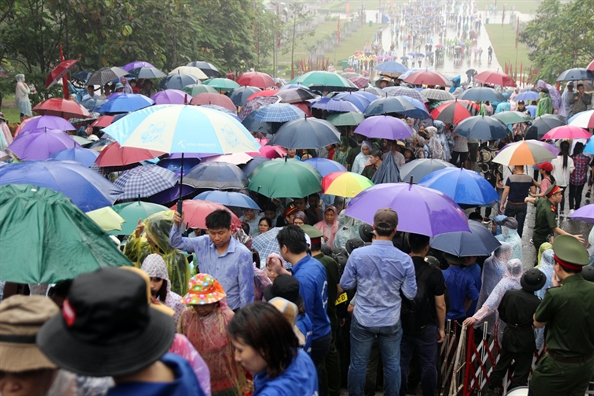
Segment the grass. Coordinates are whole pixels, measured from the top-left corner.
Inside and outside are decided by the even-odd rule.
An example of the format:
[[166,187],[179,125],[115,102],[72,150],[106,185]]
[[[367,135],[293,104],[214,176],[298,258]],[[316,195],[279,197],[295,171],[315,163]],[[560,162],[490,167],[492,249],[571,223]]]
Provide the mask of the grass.
[[[540,4],[540,0],[517,0],[512,3],[515,5],[515,11],[527,14],[535,14],[537,9]],[[477,0],[479,11],[486,11],[490,5],[495,2],[492,0]],[[498,1],[497,5],[499,13],[501,11],[504,3]],[[511,3],[509,3],[506,12],[509,12],[511,9]],[[501,14],[498,15],[501,17]]]
[[20,122],[20,113],[14,101],[14,95],[7,95],[2,98],[2,108],[0,111],[3,112],[8,123],[15,123]]
[[485,26],[498,61],[505,72],[505,63],[512,64],[515,68],[516,62],[516,52],[517,54],[517,58],[518,72],[520,65],[523,65],[523,71],[527,73],[531,63],[528,57],[529,51],[524,44],[518,42],[518,49],[515,48],[516,37],[516,33],[512,26],[508,24],[500,25],[502,24],[489,24]]

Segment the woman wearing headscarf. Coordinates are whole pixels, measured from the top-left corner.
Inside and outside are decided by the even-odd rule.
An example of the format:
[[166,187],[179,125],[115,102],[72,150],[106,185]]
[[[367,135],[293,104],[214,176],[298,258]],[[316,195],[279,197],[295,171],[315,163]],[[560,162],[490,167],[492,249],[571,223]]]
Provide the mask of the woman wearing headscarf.
[[536,117],[548,114],[553,114],[554,111],[551,97],[549,95],[549,90],[546,88],[542,88],[539,94],[540,95],[540,99],[537,106],[536,113]]
[[333,160],[343,165],[344,166],[346,166],[347,162],[348,153],[350,148],[348,142],[348,138],[343,136],[341,139],[340,143],[338,145],[338,149],[334,151],[334,156]]
[[425,128],[429,136],[428,149],[429,147],[429,157],[433,159],[437,159],[446,161],[446,156],[443,145],[437,137],[437,128],[433,126]]
[[32,92],[26,83],[24,74],[18,74],[15,76],[16,82],[15,97],[15,101],[18,108],[19,108],[21,121],[32,116],[31,104],[28,95]]
[[512,253],[510,259],[515,259],[522,260],[523,258],[521,237],[519,235],[517,231],[518,227],[518,223],[516,219],[512,217],[506,217],[506,218],[496,223],[501,226],[501,234],[496,235],[496,239],[503,243],[509,243],[512,247]]
[[329,246],[333,246],[334,241],[338,228],[339,223],[338,220],[338,216],[336,212],[336,208],[333,205],[327,206],[324,212],[324,219],[314,225],[317,229],[321,231],[324,235],[323,239],[325,244]]
[[362,173],[365,167],[370,161],[370,155],[372,148],[372,144],[368,141],[362,141],[361,151],[356,157],[353,163],[353,166],[351,171],[360,174]]

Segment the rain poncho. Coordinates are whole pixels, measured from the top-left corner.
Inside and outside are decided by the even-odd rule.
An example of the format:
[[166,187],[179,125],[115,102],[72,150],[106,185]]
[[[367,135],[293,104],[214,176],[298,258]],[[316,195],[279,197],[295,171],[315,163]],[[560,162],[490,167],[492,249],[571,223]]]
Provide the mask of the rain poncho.
[[537,264],[541,263],[542,255],[546,250],[552,249],[552,244],[548,242],[543,242],[539,248],[537,258]]
[[[340,146],[335,150],[333,160],[343,165],[344,166],[346,166],[348,154],[350,150],[347,139],[343,137],[342,139],[341,137],[341,142],[342,146]],[[344,147],[345,149],[344,151],[340,149],[340,147]]]
[[501,234],[497,235],[496,239],[503,243],[509,243],[512,247],[512,255],[507,259],[514,259],[523,260],[522,243],[521,238],[518,233],[516,229],[509,228],[501,225]]
[[439,120],[435,120],[433,123],[434,125],[437,129],[437,138],[438,140],[441,144],[442,145],[445,157],[444,161],[450,161],[451,157],[451,154],[450,145],[448,141],[448,137],[444,131],[445,124]]
[[332,247],[334,249],[341,248],[345,248],[346,242],[350,239],[359,238],[359,226],[364,223],[362,221],[344,215],[345,210],[343,210],[338,218],[338,229],[336,233]]
[[428,143],[430,158],[442,160],[446,161],[446,156],[443,145],[437,137],[437,127],[427,127],[426,130],[429,135],[429,141]]
[[[567,110],[564,105],[562,97],[558,90],[553,86],[544,82],[544,81],[539,79],[535,87],[541,89],[546,87],[549,91],[549,95],[552,104],[552,108],[558,110],[558,115],[563,117],[567,117]],[[552,114],[552,112],[548,114]]]
[[234,358],[234,349],[226,331],[227,326],[234,314],[228,306],[225,299],[218,302],[218,306],[207,316],[201,316],[192,309],[185,310],[178,325],[178,332],[186,336],[202,357],[209,367],[210,373],[211,389],[214,394],[235,396],[239,394],[240,381],[239,377],[242,370]]
[[[514,248],[510,244],[503,242],[495,251],[492,256],[486,259],[483,265],[482,280],[482,284],[477,305],[478,307],[482,307],[485,302],[491,294],[504,275],[506,267],[506,263],[510,260]],[[492,333],[494,323],[496,319],[496,315],[493,312],[485,317],[485,321],[487,321],[489,332]]]
[[396,162],[396,157],[393,155],[386,155],[385,159],[382,162],[371,179],[374,184],[389,183],[397,183],[401,181],[400,173],[398,165]]
[[0,119],[0,150],[4,150],[13,142],[13,138],[7,123]]
[[171,291],[171,284],[165,261],[163,259],[159,254],[149,254],[142,263],[141,269],[150,277],[156,277],[161,279],[166,283],[167,295],[164,302],[162,301],[165,305],[174,310],[174,320],[177,325],[182,312],[187,308],[182,302],[182,296]]
[[260,263],[255,263],[254,261],[253,265],[254,269],[254,301],[265,301],[264,296],[264,290],[267,286],[272,285],[271,281],[267,276],[265,271],[257,267]]
[[29,98],[30,90],[24,82],[25,78],[24,74],[16,74],[15,78],[17,82],[15,92],[15,101],[20,113],[30,118],[32,115],[31,103]]
[[541,97],[537,105],[536,113],[536,117],[537,117],[548,114],[553,114],[553,104],[551,99],[549,95],[544,92],[540,92],[540,97]]
[[173,343],[168,352],[176,354],[186,359],[190,364],[202,389],[207,396],[211,396],[210,373],[207,364],[189,341],[184,335],[177,333],[176,332]]
[[[145,228],[144,235],[137,239],[133,232],[129,237],[124,250],[124,254],[138,267],[149,254],[156,253],[162,256],[167,266],[172,291],[182,296],[186,294],[188,289],[188,281],[190,278],[190,271],[186,257],[181,251],[172,247],[169,242],[169,232],[172,226],[173,211],[164,211],[152,215],[144,221]],[[154,245],[149,244],[147,237],[150,238]]]
[[[354,172],[360,174],[362,173],[365,167],[370,161],[370,155],[365,155],[362,150],[355,158],[354,163],[353,161],[352,172]],[[373,147],[371,143],[367,141],[363,141],[362,143],[361,150],[366,146],[372,151]]]
[[333,246],[334,240],[339,226],[338,215],[334,206],[330,206],[326,208],[326,211],[331,210],[335,213],[334,221],[330,224],[327,223],[325,219],[324,219],[313,226],[320,231],[329,239],[324,243],[329,246]]

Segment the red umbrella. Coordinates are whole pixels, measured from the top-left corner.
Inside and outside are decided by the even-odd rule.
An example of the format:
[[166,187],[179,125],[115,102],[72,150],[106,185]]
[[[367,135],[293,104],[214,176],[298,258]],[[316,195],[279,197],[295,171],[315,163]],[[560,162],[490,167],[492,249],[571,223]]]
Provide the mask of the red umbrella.
[[449,101],[442,104],[435,108],[430,114],[434,120],[438,120],[449,123],[456,124],[467,118],[471,117],[471,113],[467,107],[466,108],[467,104],[456,100],[457,101]]
[[590,71],[594,71],[594,60],[591,62],[590,62],[586,68],[586,69]]
[[248,102],[249,101],[257,97],[268,97],[276,95],[276,94],[280,91],[275,89],[271,89],[269,90],[265,90],[258,92],[255,93],[248,98]]
[[71,71],[74,66],[78,61],[76,60],[66,60],[59,63],[48,75],[45,82],[46,88],[50,88],[53,85],[61,81],[62,77],[66,75],[70,71]]
[[347,79],[349,79],[354,84],[358,87],[360,88],[364,88],[368,87],[369,83],[369,79],[366,78],[362,76],[353,76]]
[[415,72],[406,77],[403,81],[415,85],[440,85],[444,86],[449,83],[449,79],[441,74],[437,72],[428,70],[424,70]]
[[306,103],[291,103],[291,105],[295,106],[302,110],[306,115],[306,118],[313,117],[310,106]]
[[90,127],[104,128],[110,125],[115,117],[114,115],[103,115],[105,116],[101,116],[92,123],[91,123]]
[[237,109],[230,98],[226,95],[215,93],[200,93],[193,97],[190,102],[191,105],[215,105],[223,107],[235,112],[237,111]]
[[100,167],[115,166],[123,166],[155,158],[166,153],[153,150],[140,149],[131,147],[120,147],[119,143],[113,142],[104,148],[96,159],[95,164]]
[[82,106],[76,102],[60,98],[50,98],[36,105],[32,110],[42,115],[52,115],[62,117],[66,119],[73,118],[90,118],[91,114]]
[[513,79],[506,74],[505,73],[489,71],[484,71],[474,76],[474,80],[483,83],[488,83],[496,85],[504,86],[508,86],[515,87],[516,83]]
[[270,87],[275,86],[274,80],[268,74],[260,72],[246,72],[241,75],[236,81],[239,85],[246,86],[253,86],[264,89]]
[[[221,204],[212,201],[193,199],[195,200],[183,200],[182,207],[184,215],[184,222],[188,224],[188,227],[200,229],[207,229],[206,222],[206,218],[208,215],[216,210],[225,210],[229,212],[232,218],[231,222],[232,230],[234,230],[241,227],[241,220],[232,212],[228,208]],[[177,205],[173,205],[170,209],[177,210]]]

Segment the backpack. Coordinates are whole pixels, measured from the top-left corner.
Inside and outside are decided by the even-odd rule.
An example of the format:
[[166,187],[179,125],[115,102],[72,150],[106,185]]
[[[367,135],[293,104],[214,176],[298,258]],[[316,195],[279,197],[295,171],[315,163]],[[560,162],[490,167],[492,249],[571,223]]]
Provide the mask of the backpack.
[[431,311],[433,307],[430,300],[434,298],[428,286],[428,280],[431,273],[431,265],[425,264],[416,275],[417,287],[417,292],[415,298],[411,300],[403,296],[401,291],[402,300],[401,311],[401,321],[403,332],[409,334],[415,334],[425,328],[430,321],[433,313]]

